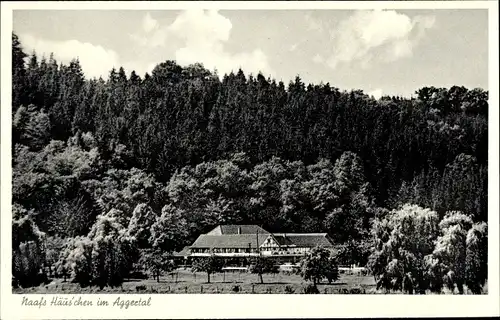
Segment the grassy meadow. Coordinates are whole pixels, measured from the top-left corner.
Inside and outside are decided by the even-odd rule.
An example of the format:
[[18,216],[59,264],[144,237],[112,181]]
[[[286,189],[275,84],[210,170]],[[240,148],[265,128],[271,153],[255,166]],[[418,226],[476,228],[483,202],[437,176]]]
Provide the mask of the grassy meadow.
[[[303,293],[304,288],[311,283],[303,281],[299,275],[282,273],[274,274],[263,274],[264,283],[262,285],[257,274],[245,273],[234,273],[230,272],[213,274],[210,277],[210,283],[207,283],[207,274],[202,272],[193,273],[189,270],[179,269],[171,274],[161,277],[159,282],[154,279],[128,279],[119,287],[114,288],[106,287],[102,289],[95,287],[81,288],[78,284],[65,282],[61,279],[56,279],[48,284],[35,287],[13,289],[14,293],[104,293],[128,293],[135,294],[139,293],[182,294],[203,294],[207,293],[232,294],[238,293],[249,294],[268,294]],[[326,280],[317,286],[321,294],[361,293],[375,293],[375,285],[374,278],[370,276],[341,274],[339,280],[329,285]]]

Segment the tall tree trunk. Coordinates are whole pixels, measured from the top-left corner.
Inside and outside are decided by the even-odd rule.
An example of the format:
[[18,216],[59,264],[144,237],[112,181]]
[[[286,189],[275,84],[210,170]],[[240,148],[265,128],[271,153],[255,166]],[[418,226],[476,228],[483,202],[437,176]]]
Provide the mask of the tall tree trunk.
[[260,273],[259,275],[261,284],[265,283],[263,281],[263,275]]
[[207,274],[208,283],[210,283],[210,274],[208,271]]

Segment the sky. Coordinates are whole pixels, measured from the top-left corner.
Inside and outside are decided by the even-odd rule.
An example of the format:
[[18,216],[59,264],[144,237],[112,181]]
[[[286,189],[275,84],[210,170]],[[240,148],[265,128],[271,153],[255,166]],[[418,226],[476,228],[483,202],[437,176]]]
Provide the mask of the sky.
[[181,11],[165,10],[95,10],[91,11],[73,10],[15,10],[13,14],[13,31],[18,35],[26,53],[36,52],[47,57],[52,51],[57,60],[66,63],[77,56],[87,77],[106,77],[111,69],[123,66],[128,74],[133,70],[141,75],[152,70],[155,65],[166,60],[176,60],[181,66],[199,62],[212,71],[216,69],[219,75],[242,68],[246,75],[261,72],[265,75],[287,83],[298,75],[307,83],[327,83],[342,90],[361,89],[374,96],[393,95],[409,96],[423,86],[449,87],[453,85],[463,85],[469,88],[479,87],[488,90],[488,11],[483,9],[423,10],[198,10]]

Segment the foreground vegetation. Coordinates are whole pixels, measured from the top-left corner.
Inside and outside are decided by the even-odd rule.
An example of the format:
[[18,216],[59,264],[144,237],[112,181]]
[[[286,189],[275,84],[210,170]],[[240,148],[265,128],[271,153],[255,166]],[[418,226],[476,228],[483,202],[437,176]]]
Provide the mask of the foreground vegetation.
[[382,289],[412,293],[432,291],[440,292],[447,287],[462,293],[467,287],[476,294],[481,292],[487,276],[487,182],[488,92],[456,86],[449,88],[426,87],[416,91],[417,98],[386,97],[376,100],[360,91],[342,91],[327,84],[304,84],[299,77],[287,85],[259,75],[246,77],[242,70],[220,77],[199,65],[181,67],[171,60],[158,64],[151,74],[142,78],[133,71],[128,78],[123,68],[110,70],[108,79],[86,79],[78,61],[65,65],[33,54],[28,57],[13,34],[13,99],[12,110],[13,286],[25,288],[37,286],[49,278],[68,279],[84,287],[118,287],[133,273],[140,272],[158,280],[161,274],[172,270],[170,254],[191,243],[199,235],[219,224],[257,224],[272,232],[327,232],[335,241],[338,251],[333,261],[302,269],[302,277],[315,285],[319,280],[310,270],[316,268],[323,279],[331,265],[355,263],[368,266]]
[[[61,293],[126,293],[135,294],[139,293],[178,294],[205,294],[209,293],[216,294],[270,294],[303,294],[308,285],[299,275],[287,274],[280,273],[271,275],[264,275],[264,284],[254,275],[246,273],[239,274],[233,273],[217,273],[213,275],[211,283],[206,283],[206,274],[201,272],[194,273],[189,270],[180,269],[169,275],[161,276],[159,283],[154,279],[145,280],[137,279],[126,280],[120,287],[111,288],[87,287],[83,288],[75,283],[64,282],[60,280],[54,281],[46,285],[21,289],[14,289],[13,293],[48,293],[52,294]],[[330,284],[324,282],[318,285],[318,293],[323,294],[367,294],[386,293],[381,289],[377,290],[373,276],[348,275],[342,274],[337,282]],[[447,289],[443,293],[450,293]],[[486,287],[484,293],[488,292]],[[398,293],[394,291],[390,293]]]
[[[261,284],[257,276],[247,273],[238,274],[232,273],[219,273],[213,274],[210,284],[206,282],[206,273],[201,272],[193,273],[189,270],[179,270],[179,274],[173,272],[173,276],[162,276],[159,283],[155,280],[135,280],[125,281],[120,287],[112,288],[106,288],[90,287],[82,288],[77,284],[58,281],[49,284],[31,288],[14,290],[14,293],[99,293],[107,292],[126,293],[136,294],[141,293],[219,293],[223,294],[252,293],[260,294],[271,293],[303,293],[308,284],[298,275],[288,275],[282,274],[264,275],[264,284]],[[359,276],[346,276],[334,284],[323,283],[318,285],[319,292],[333,294],[344,293],[344,289],[350,291],[362,290],[360,293],[374,291],[374,282],[373,277]]]

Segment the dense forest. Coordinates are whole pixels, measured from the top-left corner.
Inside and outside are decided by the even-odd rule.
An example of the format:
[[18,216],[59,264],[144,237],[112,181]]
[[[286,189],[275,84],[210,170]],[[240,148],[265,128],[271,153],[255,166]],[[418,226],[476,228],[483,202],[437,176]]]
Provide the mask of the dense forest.
[[[119,270],[132,270],[139,259],[143,266],[154,263],[153,251],[173,252],[189,244],[200,234],[222,223],[258,224],[270,231],[303,232],[327,232],[337,244],[345,262],[366,264],[374,250],[373,234],[379,231],[372,223],[409,204],[432,210],[440,222],[450,218],[450,211],[467,223],[467,230],[475,223],[487,220],[488,170],[488,93],[482,89],[424,87],[416,92],[414,98],[384,96],[378,100],[358,90],[343,91],[328,84],[304,84],[299,76],[288,84],[265,78],[262,74],[246,75],[242,70],[220,76],[198,64],[183,67],[170,60],[158,64],[151,73],[142,77],[132,71],[128,77],[123,68],[110,70],[108,79],[86,79],[77,58],[68,64],[58,63],[52,55],[48,58],[25,52],[17,37],[13,35],[12,68],[12,176],[14,277],[20,286],[36,284],[39,266],[73,277],[89,277],[92,272],[69,270],[68,261],[99,256],[102,263],[92,267],[108,270],[106,283],[114,283]],[[109,262],[110,245],[124,254],[119,264]]]

